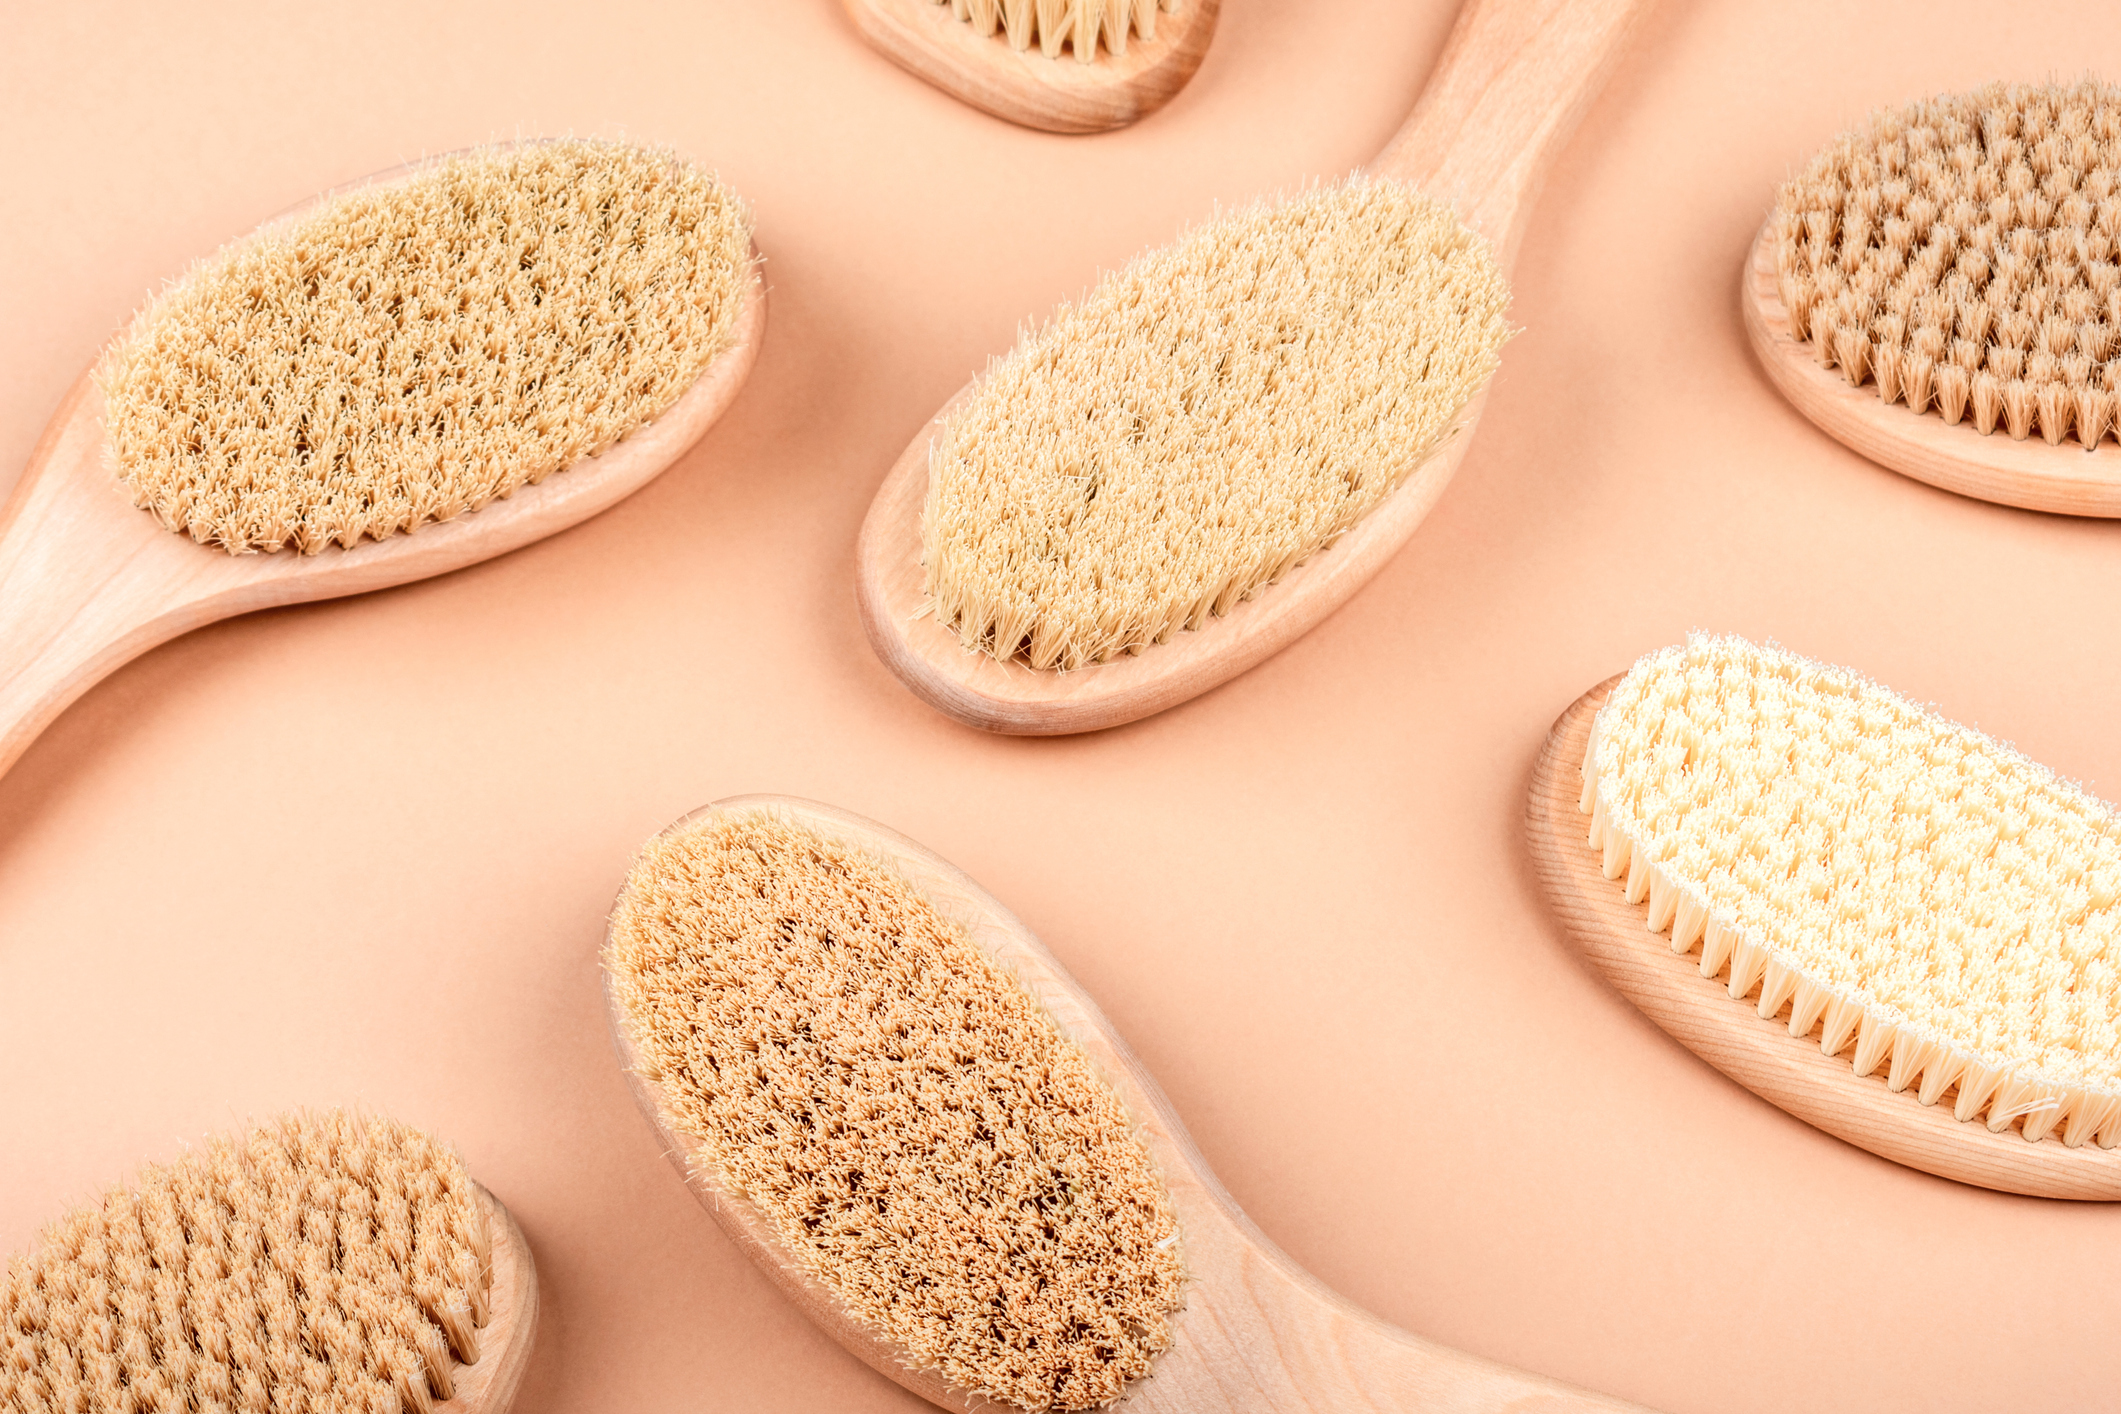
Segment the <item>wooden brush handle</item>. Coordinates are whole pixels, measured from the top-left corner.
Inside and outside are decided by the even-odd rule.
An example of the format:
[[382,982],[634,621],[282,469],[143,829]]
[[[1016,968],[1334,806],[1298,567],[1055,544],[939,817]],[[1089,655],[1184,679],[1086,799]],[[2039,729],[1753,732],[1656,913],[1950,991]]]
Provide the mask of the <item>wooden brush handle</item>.
[[133,657],[217,614],[186,616],[178,595],[189,557],[214,554],[162,529],[152,516],[131,506],[122,487],[101,461],[100,399],[90,378],[82,378],[54,417],[0,523],[0,773],[10,767],[44,727],[89,686]]
[[1408,182],[1455,206],[1462,220],[1493,242],[1499,263],[1508,270],[1546,172],[1619,53],[1625,32],[1652,0],[1469,0],[1454,28],[1435,72],[1412,114],[1370,166],[1374,174]]
[[[1326,1288],[1273,1246],[1214,1184],[1211,1196],[1174,1193],[1187,1208],[1184,1236],[1187,1266],[1194,1279],[1180,1323],[1180,1341],[1153,1364],[1150,1378],[1129,1390],[1125,1407],[1146,1414],[1532,1414],[1644,1414],[1640,1407],[1472,1355],[1392,1327]],[[1191,1188],[1206,1171],[1203,1163],[1187,1174],[1165,1173],[1174,1189]]]

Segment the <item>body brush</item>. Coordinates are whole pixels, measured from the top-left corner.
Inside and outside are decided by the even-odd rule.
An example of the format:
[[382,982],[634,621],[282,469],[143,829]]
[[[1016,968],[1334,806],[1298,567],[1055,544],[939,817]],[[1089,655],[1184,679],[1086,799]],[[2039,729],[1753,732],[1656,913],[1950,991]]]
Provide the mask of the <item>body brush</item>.
[[1602,78],[1642,0],[1471,0],[1414,112],[1365,176],[1220,218],[1111,276],[972,383],[912,442],[874,497],[857,548],[857,593],[865,630],[877,655],[925,701],[965,723],[1012,735],[1090,731],[1152,714],[1215,686],[1277,652],[1355,593],[1413,533],[1461,461],[1506,329],[1507,271],[1545,171]]
[[1905,1165],[1990,1188],[2048,1197],[2121,1199],[2121,940],[2121,813],[1989,737],[1945,720],[1850,672],[1733,638],[1699,637],[1653,654],[1578,701],[1556,724],[1535,771],[1527,819],[1531,848],[1549,899],[1589,959],[1654,1022],[1744,1086],[1825,1131]]
[[531,1255],[511,1216],[441,1143],[405,1125],[333,1113],[287,1116],[237,1136],[217,1138],[56,1222],[0,1276],[0,1412],[17,1414],[506,1414],[527,1366],[537,1325],[537,1286]]
[[800,1309],[881,1374],[947,1409],[1077,1410],[1115,1402],[1140,1410],[1617,1410],[1631,1408],[1395,1331],[1332,1294],[1279,1253],[1228,1199],[1159,1091],[1103,1016],[1026,928],[975,882],[917,844],[845,811],[780,797],[722,801],[678,822],[642,849],[615,909],[602,961],[614,1041],[636,1097],[695,1196]]
[[904,68],[977,108],[1022,125],[1071,134],[1122,127],[1162,107],[1190,80],[1211,42],[1222,0],[842,0],[851,21],[870,44]]
[[687,450],[735,397],[759,348],[765,310],[746,213],[732,193],[671,155],[607,143],[563,141],[478,150],[382,175],[278,219],[201,264],[144,310],[61,405],[0,518],[0,771],[73,699],[126,661],[183,631],[251,610],[380,588],[461,568],[576,524],[634,491]]
[[1831,144],[1784,186],[1751,251],[1741,282],[1741,305],[1751,345],[1772,382],[1806,417],[1859,453],[1904,474],[1968,496],[2031,509],[2091,516],[2121,515],[2121,247],[2121,89],[2088,81],[2073,85],[1998,85],[1887,110]]

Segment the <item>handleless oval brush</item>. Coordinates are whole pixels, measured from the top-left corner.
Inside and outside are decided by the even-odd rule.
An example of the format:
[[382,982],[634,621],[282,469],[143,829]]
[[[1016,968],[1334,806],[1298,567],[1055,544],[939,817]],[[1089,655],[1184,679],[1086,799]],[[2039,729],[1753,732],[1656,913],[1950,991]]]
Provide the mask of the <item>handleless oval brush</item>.
[[1998,85],[1887,110],[1828,146],[1782,190],[1747,259],[1740,301],[1750,342],[1770,380],[1806,417],[1852,449],[1892,470],[1966,496],[2029,509],[2088,516],[2121,517],[2121,447],[2114,446],[2121,389],[2121,88],[2087,83],[2067,86]]
[[899,65],[972,106],[1018,124],[1063,133],[1099,132],[1127,125],[1161,108],[1192,79],[1212,40],[1221,0],[843,0],[847,14],[868,43]]
[[1000,733],[1042,735],[1094,730],[1145,717],[1212,688],[1275,654],[1347,600],[1405,543],[1443,491],[1467,448],[1505,332],[1508,269],[1545,172],[1610,65],[1641,0],[1475,0],[1460,17],[1421,102],[1364,177],[1218,219],[1111,276],[975,380],[923,430],[889,473],[868,511],[857,551],[857,591],[864,628],[877,655],[923,700],[960,721]]
[[1535,865],[1552,905],[1593,965],[1662,1029],[1741,1085],[1822,1130],[1901,1164],[1983,1187],[2051,1198],[2121,1199],[2121,813],[1983,734],[1945,720],[1850,672],[1731,638],[1699,637],[1650,655],[1575,703],[1554,727],[1536,767],[1526,819]]
[[217,1138],[48,1227],[30,1253],[11,1260],[0,1282],[0,1412],[21,1414],[505,1414],[515,1397],[535,1340],[538,1306],[533,1258],[511,1216],[443,1145],[406,1125],[333,1113],[290,1115],[238,1136]]
[[1631,1407],[1464,1354],[1391,1328],[1333,1295],[1279,1252],[1231,1203],[1156,1086],[1094,1004],[1027,929],[974,881],[916,843],[850,813],[790,798],[755,796],[719,802],[679,821],[643,848],[615,909],[602,961],[614,1043],[639,1103],[694,1195],[803,1312],[881,1374],[944,1408],[1084,1409],[1114,1402],[1145,1411],[1618,1409]]
[[579,523],[639,488],[694,444],[735,397],[759,349],[766,306],[744,208],[717,182],[669,155],[614,144],[562,141],[474,151],[386,174],[277,219],[203,263],[147,307],[61,405],[0,519],[0,772],[72,700],[123,663],[180,633],[238,613],[392,586],[471,565]]

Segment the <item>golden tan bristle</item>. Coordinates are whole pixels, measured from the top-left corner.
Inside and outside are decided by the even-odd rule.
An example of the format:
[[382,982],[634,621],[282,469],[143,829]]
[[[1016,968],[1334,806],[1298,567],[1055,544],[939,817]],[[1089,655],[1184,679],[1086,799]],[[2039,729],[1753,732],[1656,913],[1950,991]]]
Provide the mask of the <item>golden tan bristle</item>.
[[385,186],[355,190],[211,257],[160,297],[113,348],[100,371],[113,464],[136,498],[167,526],[235,552],[353,545],[468,512],[599,451],[669,408],[733,340],[752,259],[747,215],[732,194],[670,154],[609,143],[559,140],[446,158]]
[[487,1322],[491,1251],[486,1215],[458,1158],[423,1133],[392,1122],[330,1114],[286,1117],[237,1138],[220,1138],[48,1227],[31,1254],[11,1260],[0,1293],[0,1410],[10,1414],[423,1414],[453,1393],[455,1365],[478,1359],[478,1329]]
[[968,23],[983,37],[1001,32],[1015,51],[1026,51],[1036,41],[1046,58],[1058,58],[1063,45],[1072,45],[1077,59],[1088,63],[1095,58],[1100,41],[1112,54],[1125,54],[1130,30],[1145,40],[1154,40],[1157,11],[1176,9],[1176,0],[935,0],[950,6],[957,19]]
[[926,590],[936,614],[967,647],[1041,668],[1077,668],[1160,643],[1253,595],[1340,537],[1438,447],[1498,363],[1509,289],[1488,248],[1442,205],[1397,182],[1363,178],[1217,219],[1114,274],[999,361],[942,428],[932,449],[922,529]]
[[885,861],[801,825],[761,812],[714,816],[651,841],[636,862],[614,918],[606,963],[623,1026],[670,1122],[698,1145],[687,1161],[719,1186],[748,1196],[797,1261],[865,1325],[957,1386],[1037,1411],[1107,1405],[1169,1344],[1183,1279],[1175,1215],[1160,1178],[1118,1098],[1019,983]]
[[1669,929],[1675,953],[1701,946],[1703,977],[1725,972],[1734,1001],[1760,988],[1759,1016],[1788,1015],[1791,1036],[1820,1035],[1830,1057],[1852,1046],[1857,1076],[1885,1068],[1890,1090],[1915,1086],[1924,1105],[1954,1091],[1956,1118],[2076,1145],[2121,1143],[2121,813],[1983,734],[1947,721],[1850,672],[1732,638],[1699,637],[1643,658],[1615,689],[1595,720],[1585,763],[1583,805],[1608,878],[1625,878],[1628,899],[1646,904],[1651,931]]
[[1839,366],[1852,386],[1871,381],[1884,401],[2023,440],[2036,429],[2052,445],[2072,433],[2087,450],[2115,432],[2121,368],[2121,89],[2088,82],[2072,86],[1997,85],[1877,114],[1865,129],[1840,137],[1781,191],[1773,220],[1780,294],[1795,338],[1809,341],[1822,366]]

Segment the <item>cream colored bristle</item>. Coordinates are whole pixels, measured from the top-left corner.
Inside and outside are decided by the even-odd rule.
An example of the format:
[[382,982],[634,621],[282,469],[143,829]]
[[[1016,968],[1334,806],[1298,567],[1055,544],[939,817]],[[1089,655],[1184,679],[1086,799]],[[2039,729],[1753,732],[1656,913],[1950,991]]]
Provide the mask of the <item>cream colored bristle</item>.
[[598,452],[668,409],[732,341],[752,260],[747,215],[731,193],[669,154],[603,142],[557,141],[448,157],[401,181],[345,194],[208,259],[149,306],[107,356],[100,370],[113,465],[139,504],[171,528],[235,552],[353,546],[466,513]]
[[638,858],[614,918],[606,963],[624,1028],[667,1113],[697,1146],[688,1161],[720,1186],[750,1198],[790,1253],[861,1322],[955,1385],[1035,1411],[1110,1404],[1168,1343],[1183,1284],[1175,1214],[1155,1166],[1116,1095],[1028,993],[888,863],[785,819],[759,813],[717,817],[654,840]]
[[1809,341],[1822,366],[1839,366],[1850,384],[1872,383],[1882,401],[2021,440],[2036,432],[2052,445],[2073,434],[2087,450],[2121,431],[2121,248],[2121,88],[2088,82],[2072,86],[1997,85],[1876,114],[1864,129],[1840,137],[1782,190],[1773,216],[1779,289],[1794,338]]
[[1100,43],[1113,54],[1125,54],[1130,32],[1145,40],[1154,40],[1157,13],[1175,9],[1179,0],[935,0],[950,6],[957,19],[970,24],[977,33],[987,37],[1000,32],[1014,49],[1024,52],[1036,44],[1047,58],[1057,58],[1064,47],[1071,47],[1078,60],[1087,63],[1095,59]]
[[[1701,974],[1729,973],[1728,994],[1740,1000],[1761,984],[1760,1016],[1788,1014],[1792,1036],[1819,1034],[1822,1050],[1928,1105],[1954,1090],[1956,1118],[2069,1145],[2121,1143],[2121,813],[1990,738],[1947,721],[1850,672],[1733,638],[1698,637],[1643,658],[1617,686],[1595,720],[1584,766],[1584,805],[1609,878],[1623,877],[1703,933]],[[1690,950],[1675,927],[1674,951]]]
[[49,1227],[31,1254],[12,1260],[0,1285],[0,1410],[8,1414],[421,1414],[452,1395],[456,1364],[476,1360],[475,1331],[435,1318],[434,1305],[458,1312],[483,1295],[492,1275],[473,1253],[487,1242],[486,1215],[458,1158],[425,1135],[392,1122],[331,1114],[290,1116],[236,1138],[220,1138]]
[[1332,543],[1384,499],[1439,445],[1493,370],[1504,338],[1508,288],[1486,244],[1440,204],[1397,182],[1363,178],[1219,218],[1112,275],[998,362],[943,427],[932,448],[922,530],[926,590],[936,615],[970,649],[1044,668],[1073,669],[1150,647],[1249,598]]

